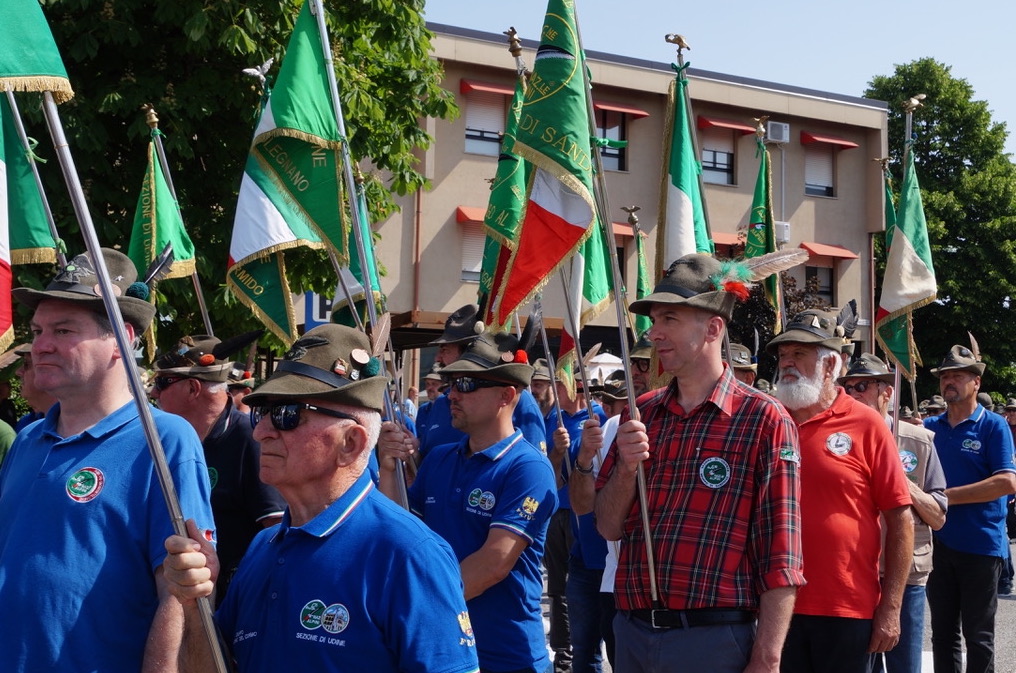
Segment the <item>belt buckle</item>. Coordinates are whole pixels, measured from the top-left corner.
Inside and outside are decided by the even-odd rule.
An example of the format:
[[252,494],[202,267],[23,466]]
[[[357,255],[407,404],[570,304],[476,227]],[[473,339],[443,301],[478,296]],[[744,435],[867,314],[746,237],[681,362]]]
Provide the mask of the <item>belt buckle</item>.
[[667,610],[655,609],[650,609],[650,625],[655,629],[662,629],[671,628],[670,624],[665,626],[663,625],[657,624],[656,618],[658,613],[664,613],[668,612]]

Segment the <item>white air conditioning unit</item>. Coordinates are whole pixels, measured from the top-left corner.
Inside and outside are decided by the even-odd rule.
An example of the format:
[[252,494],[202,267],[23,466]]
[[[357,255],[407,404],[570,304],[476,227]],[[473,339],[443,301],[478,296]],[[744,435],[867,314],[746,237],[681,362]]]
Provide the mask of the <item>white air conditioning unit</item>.
[[790,223],[783,221],[774,221],[774,231],[775,241],[777,245],[784,245],[790,242]]
[[781,122],[767,121],[766,134],[766,139],[771,142],[783,144],[790,142],[790,124]]

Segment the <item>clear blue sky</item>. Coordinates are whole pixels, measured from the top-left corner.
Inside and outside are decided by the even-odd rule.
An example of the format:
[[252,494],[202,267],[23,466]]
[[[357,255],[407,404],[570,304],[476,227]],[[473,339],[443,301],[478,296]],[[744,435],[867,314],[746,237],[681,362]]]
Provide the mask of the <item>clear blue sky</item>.
[[[1016,3],[1011,0],[974,0],[962,3],[927,0],[820,2],[800,0],[771,0],[767,2],[683,2],[679,0],[578,0],[580,29],[586,49],[664,62],[675,60],[675,50],[662,39],[666,33],[681,33],[692,47],[684,56],[696,68],[842,94],[861,95],[872,76],[893,74],[895,65],[929,56],[952,67],[953,76],[965,79],[973,86],[976,99],[987,101],[994,120],[1006,122],[1009,135],[1007,151],[1016,156],[1016,90],[1011,47],[1016,26]],[[537,40],[546,8],[545,0],[426,0],[426,20],[499,34],[513,24],[522,37]]]

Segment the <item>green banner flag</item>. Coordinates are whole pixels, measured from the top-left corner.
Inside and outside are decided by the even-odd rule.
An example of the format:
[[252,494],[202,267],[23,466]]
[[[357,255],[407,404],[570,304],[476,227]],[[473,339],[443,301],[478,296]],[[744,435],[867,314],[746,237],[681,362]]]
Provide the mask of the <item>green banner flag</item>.
[[512,251],[517,247],[518,231],[525,205],[527,168],[526,162],[510,151],[518,129],[518,123],[525,95],[525,79],[519,78],[507,118],[506,129],[484,219],[485,241],[478,294],[481,305],[481,319],[488,324],[492,324],[494,294],[501,283]]
[[345,139],[340,135],[332,100],[321,38],[313,11],[313,3],[308,1],[304,5],[296,21],[278,77],[272,89],[270,98],[256,128],[251,152],[257,154],[268,176],[275,182],[279,194],[292,202],[294,209],[318,233],[318,237],[331,249],[341,264],[348,264],[348,223],[343,216],[341,147]]
[[28,155],[18,134],[12,110],[6,96],[0,93],[0,109],[2,113],[3,145],[5,149],[6,193],[8,213],[8,226],[12,265],[56,262],[56,245],[48,223],[43,202]]
[[154,128],[148,146],[148,161],[136,209],[128,255],[140,271],[146,269],[164,249],[167,244],[171,244],[174,252],[174,261],[170,272],[165,278],[179,278],[189,276],[195,271],[195,254],[194,247],[185,229],[178,203],[173,197],[157,154],[156,137],[160,132]]
[[357,207],[359,211],[361,226],[361,234],[366,252],[366,265],[361,259],[352,228],[349,236],[348,247],[350,251],[350,265],[340,269],[346,288],[340,283],[336,291],[335,300],[332,307],[331,321],[349,326],[357,325],[344,290],[348,290],[362,323],[367,323],[369,314],[365,302],[366,295],[364,269],[366,268],[378,314],[382,313],[385,299],[380,289],[380,278],[377,267],[365,191],[361,185],[357,195]]
[[[760,135],[757,140],[757,154],[760,158],[759,173],[756,181],[745,246],[745,258],[752,258],[776,251],[775,232],[772,203],[772,183],[769,153]],[[772,274],[763,281],[763,285],[767,299],[774,309],[776,317],[773,333],[777,334],[782,331],[784,321],[782,309],[782,294],[778,274]]]
[[[653,288],[649,273],[645,252],[645,245],[644,236],[640,230],[635,229],[635,242],[637,258],[637,275],[636,298],[641,299],[651,293]],[[635,337],[636,341],[640,335],[645,334],[652,324],[651,318],[647,315],[635,314],[634,320]]]
[[[528,180],[527,199],[519,234],[519,242],[508,263],[503,282],[497,290],[493,304],[496,308],[492,323],[494,327],[506,325],[520,306],[531,299],[572,255],[581,250],[595,258],[602,257],[602,236],[590,236],[597,227],[593,189],[593,160],[584,61],[575,21],[574,3],[570,0],[550,0],[532,73],[528,84],[516,138],[510,149],[532,165]],[[602,297],[590,297],[590,305],[596,306],[609,300],[605,292]],[[584,242],[593,239],[592,249],[584,250]]]
[[4,26],[0,36],[0,92],[9,88],[14,91],[51,91],[57,104],[69,100],[73,95],[64,65],[41,7],[39,0],[3,0],[0,4],[0,25]]

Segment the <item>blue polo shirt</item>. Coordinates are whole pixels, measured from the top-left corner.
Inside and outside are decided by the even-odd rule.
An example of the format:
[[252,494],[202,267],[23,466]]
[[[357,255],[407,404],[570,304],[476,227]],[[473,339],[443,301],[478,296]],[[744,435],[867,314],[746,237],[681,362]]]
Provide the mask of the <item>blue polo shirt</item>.
[[[558,490],[558,497],[559,507],[563,509],[570,509],[569,489],[568,484],[572,467],[578,456],[580,446],[581,434],[584,423],[590,416],[588,408],[582,408],[573,415],[562,409],[561,414],[563,424],[568,432],[571,441],[568,454],[564,461],[563,472],[564,485]],[[553,447],[553,433],[558,429],[558,419],[556,410],[552,409],[544,419],[546,440],[549,454]],[[601,428],[607,419],[601,405],[593,401],[593,411],[599,419]]]
[[467,437],[455,444],[436,447],[421,465],[417,478],[409,491],[410,506],[435,532],[448,541],[459,561],[479,550],[487,540],[491,528],[504,528],[523,538],[528,544],[507,577],[467,603],[476,637],[479,660],[485,671],[511,671],[531,668],[542,672],[549,664],[541,612],[542,578],[540,566],[549,519],[557,505],[554,478],[546,457],[524,438],[517,428],[512,435],[483,451],[470,456]]
[[[466,436],[463,432],[453,427],[451,422],[450,403],[448,396],[450,389],[437,397],[430,405],[424,422],[417,423],[416,429],[420,442],[420,452],[421,460],[427,456],[431,449],[437,446],[459,442]],[[538,403],[528,389],[524,389],[521,393],[512,418],[514,427],[521,430],[523,435],[528,442],[539,449],[546,449],[546,437],[544,421]]]
[[[971,416],[953,427],[949,425],[947,412],[924,420],[925,427],[935,433],[934,442],[946,479],[947,487],[961,486],[979,482],[997,473],[1016,472],[1013,457],[1014,448],[1012,434],[1005,419],[978,404]],[[985,503],[950,504],[944,527],[933,535],[951,549],[968,553],[1006,558],[1008,545],[1008,536],[1006,532],[1006,496]]]
[[[44,419],[21,431],[0,471],[0,603],[9,611],[0,633],[0,671],[65,671],[135,673],[141,669],[145,643],[158,603],[154,574],[166,554],[164,542],[174,531],[133,400],[82,433],[64,438],[57,433],[60,404],[53,405]],[[208,472],[197,435],[185,419],[151,409],[185,517],[195,519],[199,529],[213,529]]]
[[478,670],[474,639],[465,605],[459,567],[448,545],[417,519],[378,492],[365,472],[347,491],[319,515],[301,527],[292,526],[288,510],[281,524],[261,532],[251,545],[215,618],[243,673],[315,672],[384,673],[407,672],[470,673]]

